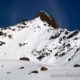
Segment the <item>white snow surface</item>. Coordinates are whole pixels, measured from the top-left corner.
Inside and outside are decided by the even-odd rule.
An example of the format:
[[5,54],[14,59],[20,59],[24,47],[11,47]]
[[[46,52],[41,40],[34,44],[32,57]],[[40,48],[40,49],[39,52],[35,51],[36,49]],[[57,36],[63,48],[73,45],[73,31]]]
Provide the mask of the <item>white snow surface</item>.
[[[0,80],[80,80],[80,68],[75,68],[74,65],[76,65],[80,66],[80,32],[79,30],[71,31],[66,30],[68,29],[56,28],[56,29],[49,25],[48,23],[41,20],[40,17],[38,17],[34,19],[29,21],[24,21],[14,26],[11,26],[6,29],[0,29]],[[44,67],[48,70],[41,70],[42,67]],[[22,59],[24,60],[21,60]]]
[[[44,22],[39,18],[41,17],[38,17],[34,19],[29,21],[25,21],[14,26],[11,26],[6,29],[0,29],[0,60],[19,60],[19,59],[24,57],[29,58],[31,62],[41,63],[45,64],[54,65],[70,65],[79,64],[80,62],[80,32],[77,30],[73,31],[69,31],[66,29],[59,28],[55,29],[48,24],[46,23],[48,22]],[[69,36],[71,35],[73,34],[73,36]]]
[[[24,61],[14,60],[5,60],[7,61],[3,60],[1,61],[0,62],[0,80],[80,80],[80,68],[75,68],[67,66],[69,67],[58,66],[50,65],[36,63]],[[40,68],[43,67],[43,66],[49,69],[45,71],[40,70],[42,69]],[[32,73],[32,71],[38,71],[38,73]]]

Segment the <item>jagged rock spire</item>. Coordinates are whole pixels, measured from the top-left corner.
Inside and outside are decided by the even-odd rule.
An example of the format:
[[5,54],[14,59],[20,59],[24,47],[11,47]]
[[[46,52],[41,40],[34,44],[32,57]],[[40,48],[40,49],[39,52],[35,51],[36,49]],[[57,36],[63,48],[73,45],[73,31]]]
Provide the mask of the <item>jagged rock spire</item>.
[[36,17],[40,17],[42,21],[46,21],[48,24],[54,28],[58,28],[59,26],[53,17],[48,15],[46,12],[42,11],[40,12],[36,15]]

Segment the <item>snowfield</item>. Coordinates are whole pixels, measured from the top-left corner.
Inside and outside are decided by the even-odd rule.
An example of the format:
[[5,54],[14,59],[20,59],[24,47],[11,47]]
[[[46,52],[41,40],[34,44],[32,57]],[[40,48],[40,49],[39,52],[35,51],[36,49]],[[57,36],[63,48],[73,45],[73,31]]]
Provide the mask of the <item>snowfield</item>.
[[[67,66],[65,67],[59,66],[49,65],[36,63],[24,61],[17,61],[19,60],[13,61],[15,60],[10,61],[6,60],[7,61],[0,61],[0,80],[80,80],[80,68],[75,68]],[[43,66],[47,68],[48,68],[48,70],[42,71],[41,72],[41,67],[43,67]],[[38,71],[38,73],[30,73],[33,71]]]
[[[45,13],[41,12],[37,17],[32,20],[28,21],[24,21],[16,25],[7,27],[6,29],[4,28],[0,28],[0,80],[44,80],[42,79],[49,80],[79,80],[80,78],[80,73],[79,69],[80,65],[80,31],[78,30],[73,31],[69,31],[66,29],[59,28],[55,21],[49,15]],[[77,67],[79,68],[76,68]]]

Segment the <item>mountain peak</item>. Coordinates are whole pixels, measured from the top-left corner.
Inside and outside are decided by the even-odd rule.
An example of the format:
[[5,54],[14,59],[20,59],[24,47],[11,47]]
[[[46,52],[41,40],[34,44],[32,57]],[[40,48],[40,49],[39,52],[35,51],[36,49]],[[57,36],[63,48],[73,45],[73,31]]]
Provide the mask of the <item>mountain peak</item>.
[[46,21],[48,24],[54,28],[58,28],[59,26],[53,17],[49,15],[44,11],[40,11],[36,16],[36,17],[40,17],[42,21]]

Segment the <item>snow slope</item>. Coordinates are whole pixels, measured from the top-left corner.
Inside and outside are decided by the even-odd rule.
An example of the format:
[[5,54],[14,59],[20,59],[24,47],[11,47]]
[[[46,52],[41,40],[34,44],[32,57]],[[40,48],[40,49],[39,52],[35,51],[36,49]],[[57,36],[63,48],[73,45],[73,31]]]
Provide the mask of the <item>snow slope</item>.
[[[40,16],[39,16],[37,17],[32,20],[28,21],[24,21],[14,26],[11,26],[6,29],[2,29],[1,27],[0,32],[0,60],[19,60],[19,59],[24,57],[28,58],[31,62],[43,63],[52,65],[70,65],[79,64],[80,62],[80,32],[79,30],[71,31],[66,30],[68,29],[56,28],[56,24],[53,28],[46,20],[45,18],[45,21],[42,20]],[[49,16],[46,14],[45,14],[45,15]]]
[[[15,60],[16,61],[12,60],[5,60],[7,61],[3,60],[1,61],[0,62],[0,80],[80,80],[80,68],[75,68],[71,67],[67,66],[69,67],[65,67],[59,66],[60,67],[52,65],[48,65],[36,63],[23,61]],[[49,69],[45,71],[41,71],[41,67],[43,67],[43,66]],[[32,73],[32,71],[36,71],[35,70],[39,72],[37,73]]]

